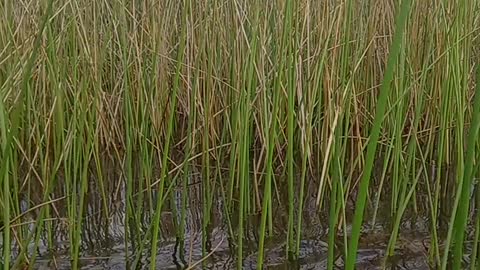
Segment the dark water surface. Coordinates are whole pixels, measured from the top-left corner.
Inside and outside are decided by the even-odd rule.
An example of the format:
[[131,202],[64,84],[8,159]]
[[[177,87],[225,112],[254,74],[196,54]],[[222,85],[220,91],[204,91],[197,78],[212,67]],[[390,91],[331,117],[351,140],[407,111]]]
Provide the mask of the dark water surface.
[[[265,256],[265,264],[267,269],[326,269],[327,263],[327,243],[321,239],[327,237],[320,234],[317,239],[314,238],[302,241],[300,251],[300,258],[294,262],[290,262],[286,259],[285,244],[281,240],[277,242],[271,240]],[[161,242],[157,255],[156,269],[184,269],[186,265],[192,265],[202,259],[201,235],[197,234],[187,239],[185,249],[186,261],[182,262],[178,255],[178,246],[174,238],[166,238]],[[125,245],[120,241],[115,242],[112,238],[112,242],[105,246],[98,245],[93,249],[83,251],[80,261],[81,269],[128,269],[126,262]],[[399,246],[394,257],[387,263],[387,269],[429,269],[427,257],[428,240],[419,238],[406,238],[399,240]],[[388,235],[372,232],[363,236],[359,249],[357,269],[383,269],[386,246]],[[235,250],[230,249],[227,235],[221,228],[216,228],[212,233],[211,241],[213,248],[203,267],[201,263],[192,269],[236,269]],[[53,254],[46,252],[39,257],[34,269],[70,269],[70,263],[68,255]],[[247,253],[244,259],[244,269],[256,269],[256,242],[247,244]],[[338,269],[342,269],[343,258],[338,255],[336,263]],[[148,263],[145,263],[143,268],[147,268]],[[148,249],[145,257],[149,257]]]
[[[184,258],[180,256],[180,246],[176,236],[175,216],[180,214],[172,209],[180,206],[182,192],[180,187],[174,187],[173,194],[165,207],[161,217],[161,236],[155,264],[157,269],[220,269],[236,269],[236,243],[229,238],[229,228],[224,210],[223,200],[219,194],[214,200],[212,223],[207,241],[210,248],[206,259],[200,263],[204,257],[202,253],[202,222],[201,181],[197,179],[190,184],[188,188],[185,240],[183,248]],[[153,221],[153,214],[147,210],[137,214],[142,226],[142,232],[133,231],[125,226],[125,191],[124,181],[111,181],[106,189],[107,194],[108,218],[107,218],[97,182],[93,179],[87,195],[86,217],[82,224],[80,259],[81,269],[100,269],[115,270],[130,269],[127,261],[133,261],[133,252],[138,249],[139,241],[130,241],[134,238],[142,239],[148,231],[148,227]],[[371,217],[367,212],[359,245],[357,269],[433,269],[429,266],[430,238],[430,229],[431,223],[425,215],[405,213],[395,250],[395,255],[387,260],[385,256],[393,219],[390,215],[390,202],[386,202],[380,208],[374,225],[370,223]],[[265,269],[279,270],[284,269],[326,269],[328,252],[328,210],[320,210],[315,206],[316,181],[310,181],[306,189],[312,194],[306,195],[303,216],[302,237],[299,260],[289,261],[286,255],[287,207],[274,199],[274,235],[267,240],[265,255]],[[40,247],[36,250],[37,256],[33,269],[71,269],[69,229],[65,202],[56,201],[57,211],[64,220],[57,218],[53,221],[54,241],[54,250],[49,250],[46,239],[41,240]],[[256,269],[260,221],[260,213],[247,215],[245,227],[244,254],[243,269]],[[336,247],[336,269],[343,269],[344,229],[349,236],[350,227],[341,222],[337,232]],[[150,246],[146,242],[143,249],[140,269],[147,269],[150,265]],[[348,211],[345,215],[350,221],[355,202],[347,202]],[[54,193],[53,199],[64,196],[61,190]],[[25,210],[33,207],[35,203],[25,204]],[[234,231],[237,225],[236,221],[232,220],[232,226]],[[30,220],[35,220],[35,215],[29,215]],[[129,241],[125,244],[126,230]],[[133,198],[134,203],[138,203],[138,197]],[[232,213],[233,220],[238,214]],[[148,202],[146,195],[142,200]],[[148,209],[146,202],[143,209]],[[117,174],[116,179],[122,179]]]
[[[228,228],[222,213],[222,204],[220,199],[213,212],[214,225],[209,238],[210,253],[203,263],[194,265],[202,259],[202,226],[201,203],[192,196],[189,203],[186,225],[184,251],[185,257],[181,259],[175,229],[173,213],[167,209],[162,215],[161,241],[157,253],[156,269],[186,269],[186,266],[193,266],[193,269],[236,269],[235,244],[229,239]],[[111,206],[111,217],[107,220],[97,210],[101,207],[97,201],[91,199],[88,210],[90,214],[83,224],[82,245],[80,260],[81,269],[106,269],[115,270],[128,269],[127,258],[132,259],[133,245],[125,246],[125,217],[123,199]],[[303,239],[301,243],[299,260],[289,261],[286,257],[285,235],[286,229],[286,211],[279,210],[275,214],[275,234],[267,242],[265,265],[267,269],[327,269],[327,242],[328,232],[327,217],[317,214],[314,197],[306,202],[303,231]],[[412,218],[402,224],[401,233],[397,242],[396,254],[386,262],[385,269],[430,269],[428,262],[429,237],[427,220],[422,218]],[[384,269],[386,246],[389,239],[388,229],[390,217],[379,218],[375,226],[365,225],[359,247],[357,269]],[[33,269],[70,269],[68,233],[66,229],[58,225],[56,239],[56,251],[49,251],[43,244],[38,251],[39,256]],[[244,247],[246,251],[244,257],[244,269],[256,269],[259,221],[260,214],[248,216]],[[343,269],[343,233],[338,233],[336,269]],[[150,247],[146,245],[142,262],[142,269],[149,267]],[[151,216],[147,216],[143,222],[149,225]],[[198,190],[191,191],[198,194]]]

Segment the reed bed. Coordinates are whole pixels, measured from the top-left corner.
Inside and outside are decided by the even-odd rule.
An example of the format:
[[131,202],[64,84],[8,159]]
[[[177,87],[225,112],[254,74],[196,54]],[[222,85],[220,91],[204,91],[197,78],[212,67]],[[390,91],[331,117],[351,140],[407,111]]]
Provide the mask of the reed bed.
[[[211,237],[218,203],[239,270],[246,255],[252,252],[245,245],[249,217],[258,217],[257,268],[264,269],[264,251],[278,221],[273,209],[285,211],[285,250],[288,260],[297,261],[304,230],[305,204],[309,196],[315,196],[315,212],[308,214],[323,216],[328,232],[328,269],[334,269],[338,255],[344,259],[346,269],[354,269],[360,236],[385,213],[392,222],[386,229],[390,234],[384,268],[395,254],[403,220],[413,217],[427,217],[429,231],[428,262],[432,269],[477,269],[480,226],[478,177],[480,110],[480,2],[475,0],[456,1],[366,0],[323,1],[303,0],[251,1],[187,0],[179,1],[123,0],[109,1],[65,0],[21,1],[6,0],[0,3],[0,221],[2,269],[34,268],[39,245],[54,251],[59,245],[56,235],[61,228],[65,229],[72,269],[78,269],[82,246],[86,239],[82,232],[92,215],[111,223],[112,202],[123,202],[125,258],[129,270],[142,265],[154,270],[163,227],[162,214],[173,213],[177,239],[182,247],[189,231],[186,226],[189,186],[199,186],[203,256],[212,254]],[[120,177],[109,175],[113,167]],[[180,258],[187,256],[180,247]]]

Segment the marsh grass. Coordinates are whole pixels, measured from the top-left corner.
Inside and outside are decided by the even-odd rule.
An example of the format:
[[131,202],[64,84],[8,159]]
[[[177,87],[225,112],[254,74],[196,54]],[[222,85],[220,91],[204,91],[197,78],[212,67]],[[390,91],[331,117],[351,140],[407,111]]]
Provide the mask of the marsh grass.
[[[386,214],[392,223],[383,229],[390,233],[384,267],[395,253],[404,232],[403,221],[413,217],[425,217],[429,223],[428,262],[432,268],[459,269],[470,263],[471,270],[478,266],[479,223],[478,206],[478,116],[479,67],[480,1],[356,1],[290,1],[169,1],[79,1],[51,0],[26,2],[6,0],[0,3],[0,194],[1,266],[34,268],[39,245],[54,251],[58,245],[57,228],[66,228],[72,269],[78,269],[83,247],[88,240],[82,230],[93,216],[111,223],[113,206],[120,197],[124,210],[125,262],[133,269],[145,263],[154,270],[165,223],[161,215],[171,212],[182,263],[189,261],[184,253],[190,204],[188,189],[199,184],[201,202],[202,255],[209,256],[213,252],[210,240],[218,203],[239,270],[246,255],[256,252],[258,269],[264,268],[265,250],[283,217],[273,210],[285,210],[285,259],[298,260],[306,226],[304,215],[327,216],[328,268],[333,270],[337,256],[345,258],[345,269],[354,269],[361,236]],[[259,236],[254,248],[245,244],[252,229]],[[316,203],[316,213],[307,212],[306,205],[312,194]],[[109,175],[113,163],[120,178]],[[246,221],[258,216],[258,228]],[[36,215],[32,224],[28,214]]]

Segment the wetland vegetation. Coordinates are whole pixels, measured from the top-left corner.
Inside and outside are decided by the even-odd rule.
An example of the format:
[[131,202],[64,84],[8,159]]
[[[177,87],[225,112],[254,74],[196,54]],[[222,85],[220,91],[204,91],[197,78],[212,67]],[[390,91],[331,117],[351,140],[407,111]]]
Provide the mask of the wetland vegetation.
[[111,0],[38,0],[4,0],[0,4],[0,269],[443,269],[479,269],[480,205],[479,172],[480,148],[480,0],[341,0],[282,0],[264,1],[242,0]]

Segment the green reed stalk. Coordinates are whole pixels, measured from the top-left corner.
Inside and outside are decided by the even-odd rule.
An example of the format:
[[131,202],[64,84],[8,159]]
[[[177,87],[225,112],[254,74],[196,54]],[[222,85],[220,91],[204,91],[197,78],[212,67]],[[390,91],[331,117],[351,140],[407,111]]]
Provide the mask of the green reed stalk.
[[[189,109],[188,116],[187,133],[184,163],[184,172],[182,182],[182,193],[179,232],[179,239],[180,243],[179,247],[180,253],[180,258],[184,261],[184,248],[186,228],[187,210],[187,201],[189,197],[188,184],[191,178],[192,167],[190,159],[195,148],[195,142],[196,138],[195,134],[195,130],[197,123],[196,91],[198,83],[200,69],[194,69],[194,73],[191,79],[192,81],[192,86],[188,93],[188,103]],[[188,65],[187,78],[190,78],[190,65]],[[188,39],[186,45],[189,50],[190,48],[190,39]],[[198,59],[196,57],[194,67],[198,66]],[[188,56],[187,62],[191,61],[190,56]],[[190,33],[190,27],[187,31]],[[188,13],[187,18],[191,15]],[[191,6],[191,0],[189,4]]]
[[446,269],[449,256],[450,247],[453,239],[454,246],[453,253],[453,260],[452,269],[460,269],[462,264],[463,256],[464,231],[466,227],[469,207],[471,185],[473,176],[473,165],[475,153],[475,147],[476,137],[478,133],[478,124],[479,118],[477,109],[478,103],[477,99],[479,94],[478,89],[478,65],[477,68],[477,89],[475,93],[472,117],[466,145],[467,151],[464,158],[464,116],[466,96],[468,86],[468,73],[471,69],[464,59],[470,59],[470,54],[467,49],[472,46],[470,35],[466,33],[473,25],[468,14],[473,7],[468,5],[474,2],[463,2],[454,8],[454,12],[457,18],[453,22],[451,28],[451,32],[447,39],[452,43],[447,54],[447,59],[450,67],[447,81],[449,89],[451,89],[457,117],[455,125],[455,139],[457,147],[456,168],[456,190],[454,203],[452,208],[442,261],[441,269]]
[[[208,252],[207,247],[209,225],[211,221],[211,189],[210,155],[209,150],[210,146],[209,139],[211,116],[210,117],[211,107],[211,99],[210,97],[215,88],[210,82],[213,75],[213,62],[214,60],[212,54],[211,49],[207,47],[203,51],[204,62],[202,64],[207,68],[205,76],[206,77],[202,86],[203,92],[204,107],[203,124],[202,156],[202,216],[203,214],[202,223],[202,255],[206,256]],[[209,17],[212,6],[211,1],[207,1],[206,5],[207,5],[205,17]],[[208,25],[206,25],[204,30],[207,36],[209,32]],[[208,39],[204,38],[204,43],[206,43]]]
[[[2,191],[0,198],[0,206],[3,210],[0,214],[0,227],[3,233],[2,241],[3,257],[2,265],[6,270],[10,269],[11,245],[10,209],[10,184],[9,169],[11,153],[11,147],[13,135],[8,125],[7,111],[3,95],[0,94],[0,161],[0,180]],[[5,11],[9,13],[11,12],[11,1],[5,1]],[[4,84],[10,88],[13,84],[11,76]],[[7,21],[10,29],[13,24],[10,17]],[[11,64],[7,66],[11,69],[12,65]],[[0,89],[3,93],[3,88]]]
[[[475,215],[475,222],[474,227],[475,231],[473,241],[473,246],[471,254],[470,269],[471,270],[477,269],[478,267],[477,262],[479,254],[480,234],[480,216],[477,211]],[[477,188],[475,194],[475,206],[478,207],[480,202],[480,189]],[[475,169],[476,172],[478,172],[478,164]]]
[[10,269],[11,245],[11,240],[10,235],[11,231],[10,222],[10,197],[6,195],[10,193],[10,178],[8,173],[10,162],[9,156],[11,155],[10,145],[5,142],[3,145],[5,145],[5,149],[2,154],[3,161],[0,170],[0,176],[3,181],[3,197],[2,204],[3,212],[2,210],[3,222],[3,236],[2,240],[3,242],[2,246],[3,250],[3,263],[6,270]]
[[[425,108],[425,98],[426,94],[423,89],[427,89],[426,82],[427,76],[431,68],[428,64],[427,60],[422,67],[422,72],[419,79],[419,86],[412,89],[413,92],[416,88],[419,93],[416,94],[415,101],[413,122],[411,126],[411,132],[407,146],[406,165],[407,163],[406,171],[404,175],[404,179],[408,179],[412,173],[415,176],[415,168],[417,165],[415,161],[417,145],[419,144],[419,139],[418,134],[420,122]],[[397,214],[394,225],[388,245],[387,256],[393,256],[402,216],[406,209],[410,199],[413,197],[419,178],[422,173],[426,175],[428,170],[426,167],[427,161],[421,152],[421,164],[424,164],[416,176],[407,193],[407,187],[405,182],[403,186],[403,191],[404,195],[402,195]],[[428,39],[426,47],[429,52],[432,45],[432,39]],[[436,230],[433,230],[434,237],[433,242],[437,242]],[[426,60],[431,59],[429,56],[425,56]],[[403,87],[398,88],[403,90]]]
[[243,252],[244,225],[245,213],[248,208],[247,199],[248,183],[250,179],[250,172],[249,167],[250,159],[251,129],[251,121],[252,111],[251,107],[253,94],[256,88],[255,67],[257,60],[258,49],[257,48],[259,36],[258,34],[259,8],[255,9],[252,27],[252,33],[249,42],[250,44],[248,61],[244,71],[244,78],[245,90],[241,90],[240,95],[239,109],[240,119],[238,119],[240,128],[239,133],[239,152],[239,169],[240,173],[239,184],[239,214],[237,260],[237,269],[243,269]]
[[[291,257],[294,253],[294,207],[295,209],[294,200],[294,183],[295,179],[294,166],[294,133],[295,125],[294,127],[295,113],[295,78],[296,80],[295,71],[295,61],[296,57],[295,52],[295,46],[289,45],[288,47],[287,80],[287,156],[288,200],[288,216],[287,249],[287,256]],[[298,215],[302,215],[300,211]],[[288,42],[291,44],[292,41]]]
[[[121,24],[120,25],[117,32],[119,42],[118,49],[121,53],[121,69],[124,73],[123,80],[123,95],[125,102],[124,108],[125,110],[125,124],[126,128],[125,133],[125,161],[124,168],[126,176],[125,183],[125,196],[126,200],[125,205],[126,210],[125,221],[125,225],[124,242],[125,246],[129,246],[129,238],[131,230],[131,221],[134,217],[135,213],[132,200],[133,190],[133,144],[135,143],[134,124],[134,118],[135,118],[133,110],[132,84],[129,69],[129,62],[128,23],[126,11],[127,7],[126,1],[117,2],[117,11],[120,17]],[[125,253],[125,258],[128,262],[129,254],[128,248]]]
[[150,261],[150,269],[152,270],[156,269],[156,260],[157,250],[160,222],[160,218],[163,204],[164,194],[164,189],[167,176],[167,170],[171,137],[172,136],[177,102],[177,94],[180,87],[180,75],[181,75],[186,43],[187,34],[186,28],[187,24],[186,20],[187,16],[186,16],[188,8],[185,4],[182,8],[182,19],[180,41],[177,51],[176,66],[170,98],[169,116],[167,124],[167,130],[165,135],[165,139],[162,156],[162,164],[160,176],[160,181],[158,189],[157,200],[154,218],[152,237]]
[[[325,72],[325,64],[327,60],[329,46],[333,30],[334,23],[331,23],[325,36],[326,41],[321,51],[321,55],[318,62],[315,66],[313,73],[314,73],[312,80],[312,95],[310,108],[306,111],[310,112],[306,122],[307,130],[307,136],[312,134],[312,130],[314,130],[314,126],[313,122],[315,114],[313,113],[317,107],[318,115],[322,112],[321,108],[323,100],[322,93],[324,89],[322,85],[322,73]],[[302,170],[301,183],[299,197],[299,204],[298,208],[299,213],[297,225],[297,236],[295,252],[298,254],[300,249],[301,239],[301,233],[303,212],[304,196],[307,160],[305,157],[302,162]],[[321,117],[317,115],[318,119],[316,125],[321,127]],[[307,157],[310,156],[312,151],[307,148]],[[310,142],[314,139],[310,138]]]
[[[82,242],[81,235],[82,231],[82,221],[84,217],[85,201],[85,197],[88,191],[88,173],[89,161],[93,153],[92,142],[91,143],[92,135],[92,129],[87,126],[82,126],[86,131],[90,133],[83,136],[87,136],[87,144],[85,145],[79,142],[77,155],[79,155],[79,159],[78,159],[81,164],[79,170],[79,174],[77,179],[80,179],[80,183],[74,185],[80,185],[79,196],[77,219],[75,223],[75,229],[73,245],[72,264],[72,269],[79,269],[79,264],[80,246]],[[91,119],[83,119],[80,124],[83,125],[90,125],[86,123],[92,123]],[[85,110],[83,114],[85,118],[88,114]]]
[[[452,209],[458,209],[453,221],[454,221],[452,228],[454,228],[455,242],[453,253],[453,262],[452,269],[461,269],[461,265],[463,258],[463,247],[465,231],[468,219],[469,202],[471,194],[472,182],[474,174],[476,147],[480,126],[480,64],[477,62],[476,73],[476,89],[473,104],[473,113],[467,140],[467,150],[465,158],[465,165],[463,179],[459,179],[459,184],[457,192],[458,196],[455,201]],[[444,260],[442,265],[442,269],[446,269],[446,261],[447,255],[445,255]],[[446,248],[448,250],[448,241]],[[448,254],[447,250],[444,253]],[[449,234],[451,233],[449,229]]]
[[265,183],[261,217],[260,232],[259,248],[257,260],[257,269],[263,269],[265,239],[266,235],[267,216],[270,211],[272,211],[271,202],[272,199],[271,194],[273,167],[273,154],[277,137],[277,117],[279,110],[282,80],[284,80],[286,63],[284,55],[289,51],[289,38],[292,30],[293,8],[293,1],[289,0],[285,3],[282,37],[277,57],[279,57],[278,69],[277,69],[274,81],[273,90],[273,106],[270,119],[270,127],[267,135],[268,139],[266,143],[267,151],[265,167],[266,168]]
[[[31,78],[32,72],[41,44],[43,33],[47,25],[53,9],[53,0],[48,0],[46,7],[45,12],[41,17],[41,22],[36,37],[35,37],[31,53],[22,71],[22,78],[20,88],[20,92],[12,113],[11,124],[9,129],[7,123],[4,102],[0,100],[0,119],[2,123],[0,127],[3,139],[2,148],[2,160],[0,163],[0,176],[3,180],[3,204],[4,210],[2,211],[4,227],[3,230],[3,254],[4,260],[3,264],[6,269],[10,268],[11,245],[10,232],[11,234],[10,219],[10,195],[11,190],[10,185],[10,178],[8,175],[10,165],[14,164],[12,158],[13,158],[14,140],[18,139],[20,125],[24,114],[24,98],[28,91],[28,84]],[[22,260],[25,250],[22,250],[18,258]],[[4,98],[0,96],[1,100]],[[7,4],[11,3],[7,1]]]
[[[94,29],[93,34],[93,52],[92,61],[94,62],[94,66],[92,68],[92,77],[95,91],[93,108],[97,117],[99,116],[98,109],[102,102],[102,84],[104,81],[97,71],[99,69],[106,65],[104,64],[107,54],[107,47],[102,45],[99,39],[100,26],[99,23],[100,18],[97,17],[95,12],[98,8],[97,5],[93,5],[94,12],[93,13],[93,25]],[[104,215],[105,219],[108,220],[110,213],[108,205],[108,199],[106,187],[107,183],[103,173],[103,167],[101,155],[101,147],[99,139],[94,139],[93,144],[94,150],[93,155],[96,171],[96,175],[98,179],[101,196]],[[64,119],[59,115],[57,121],[60,125],[58,127],[58,133],[63,135]],[[59,99],[63,105],[64,96],[63,91],[59,91]],[[95,120],[96,126],[94,131],[95,135],[98,134],[99,121]],[[56,112],[59,114],[64,111],[64,107],[61,104]],[[64,139],[59,140],[60,145],[63,145]],[[63,78],[65,78],[65,72],[64,70]]]
[[334,269],[335,257],[335,243],[337,230],[336,229],[338,217],[337,206],[337,197],[339,193],[339,181],[332,181],[332,186],[330,196],[329,222],[328,239],[328,250],[327,269],[330,270]]
[[411,0],[404,0],[401,5],[394,35],[392,40],[392,44],[383,81],[381,86],[373,124],[370,134],[367,148],[367,152],[365,164],[359,188],[353,223],[352,228],[351,239],[349,243],[348,252],[345,264],[346,270],[353,270],[355,265],[360,231],[363,221],[363,216],[365,208],[367,193],[377,146],[380,130],[384,115],[390,84],[393,79],[394,72],[398,59],[401,48],[401,44],[408,16],[410,10]]
[[[244,234],[245,204],[246,184],[245,182],[249,180],[248,161],[248,137],[248,131],[245,130],[246,126],[242,125],[240,127],[244,132],[241,136],[239,143],[239,159],[240,157],[239,166],[239,204],[238,231],[237,264],[237,269],[243,269],[243,240]],[[241,103],[243,108],[240,111],[243,116],[248,115],[248,108],[242,104],[247,103],[243,97]],[[246,118],[241,117],[244,119],[244,122],[247,122]]]

